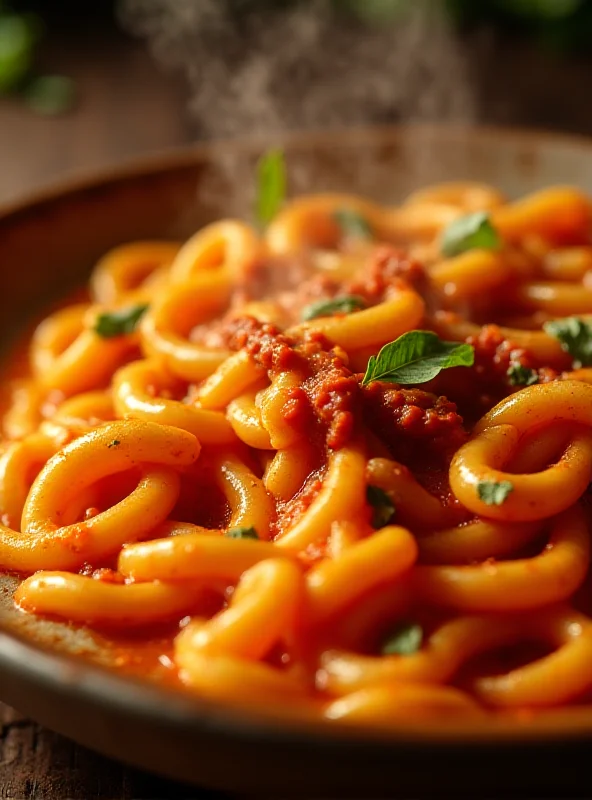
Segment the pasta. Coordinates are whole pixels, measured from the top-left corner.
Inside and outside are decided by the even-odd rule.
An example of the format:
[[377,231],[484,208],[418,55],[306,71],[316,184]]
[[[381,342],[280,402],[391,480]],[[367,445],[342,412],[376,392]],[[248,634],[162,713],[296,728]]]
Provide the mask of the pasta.
[[584,703],[592,699],[592,616],[589,489],[592,466],[592,203],[575,187],[552,187],[512,202],[488,185],[458,182],[421,189],[393,208],[345,193],[311,195],[282,203],[263,230],[231,218],[206,225],[185,243],[156,241],[127,243],[106,254],[94,268],[85,300],[61,308],[40,323],[28,344],[28,359],[4,402],[0,478],[0,568],[21,577],[14,601],[22,611],[86,626],[130,659],[114,659],[122,670],[142,648],[153,656],[141,669],[153,679],[157,660],[170,666],[171,680],[189,692],[247,708],[290,705],[332,723],[388,728],[413,718],[462,720]]

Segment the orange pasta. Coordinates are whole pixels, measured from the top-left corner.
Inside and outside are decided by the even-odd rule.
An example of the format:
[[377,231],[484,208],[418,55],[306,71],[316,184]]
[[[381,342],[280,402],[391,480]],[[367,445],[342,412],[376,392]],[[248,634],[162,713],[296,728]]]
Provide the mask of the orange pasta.
[[0,568],[20,575],[14,601],[23,611],[97,629],[115,640],[133,629],[137,644],[159,638],[187,692],[246,707],[280,704],[338,724],[388,729],[412,717],[463,720],[584,702],[592,685],[592,614],[589,487],[592,480],[592,216],[590,200],[573,187],[553,187],[511,202],[488,185],[458,182],[424,188],[389,208],[353,195],[322,193],[285,202],[263,231],[238,220],[221,220],[194,233],[186,243],[134,241],[105,254],[92,273],[88,303],[62,307],[40,324],[29,343],[29,371],[17,384],[3,413],[4,439],[0,453]]

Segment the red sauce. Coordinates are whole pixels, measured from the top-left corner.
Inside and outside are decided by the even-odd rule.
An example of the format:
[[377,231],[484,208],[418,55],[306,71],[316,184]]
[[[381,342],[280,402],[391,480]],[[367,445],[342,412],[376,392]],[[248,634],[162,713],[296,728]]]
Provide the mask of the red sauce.
[[373,305],[382,301],[385,295],[390,289],[399,287],[403,281],[422,293],[427,283],[427,275],[422,265],[403,251],[395,248],[390,245],[379,245],[372,254],[361,278],[357,278],[347,283],[345,293],[361,295],[368,301],[369,305]]
[[277,517],[275,525],[272,529],[272,535],[279,535],[294,525],[302,516],[309,507],[321,489],[323,483],[324,471],[320,471],[313,473],[309,476],[300,490],[293,498],[286,502],[278,504]]
[[125,579],[121,574],[114,570],[109,568],[103,567],[93,571],[91,577],[96,580],[106,583],[115,584],[125,584]]
[[547,382],[558,378],[558,373],[550,367],[542,367],[533,354],[510,340],[504,337],[497,325],[484,325],[478,335],[468,338],[467,342],[475,348],[475,364],[473,369],[481,382],[484,386],[491,386],[497,394],[508,393],[516,389],[507,373],[510,366],[519,366],[536,371],[537,382]]
[[421,446],[421,459],[429,461],[430,457],[450,454],[463,444],[467,437],[462,418],[457,411],[456,405],[445,397],[436,395],[417,388],[403,389],[396,385],[376,381],[363,387],[363,412],[365,422],[382,441],[386,443],[396,459],[406,463]]
[[302,351],[307,357],[311,376],[303,383],[303,390],[318,421],[326,428],[327,435],[326,441],[329,448],[338,449],[344,446],[350,439],[353,433],[356,414],[360,406],[360,389],[356,378],[336,349],[329,349],[323,338],[317,334],[310,336],[303,346]]
[[[457,378],[466,381],[468,414],[476,414],[515,389],[507,374],[512,365],[534,370],[539,383],[556,379],[559,373],[538,363],[533,354],[504,337],[497,325],[486,325],[469,342],[476,349],[473,369],[449,370],[430,385],[434,392],[377,381],[362,387],[361,376],[351,371],[344,354],[320,333],[286,334],[277,326],[229,311],[225,316],[194,329],[191,339],[246,352],[270,380],[288,370],[302,374],[302,384],[289,390],[281,413],[286,423],[318,444],[319,462],[326,459],[327,449],[338,450],[350,442],[361,422],[387,446],[394,459],[412,469],[414,476],[447,506],[459,506],[448,485],[448,465],[451,455],[467,440],[467,430],[458,406],[450,398],[458,389]],[[340,282],[324,275],[292,281],[281,293],[280,304],[292,321],[300,319],[301,310],[312,302],[346,294],[360,295],[369,307],[384,300],[393,291],[411,285],[426,296],[428,280],[422,265],[388,244],[374,249],[360,278]],[[136,636],[107,633],[116,666],[134,675],[149,675],[176,687],[178,680],[172,659],[172,642],[179,628],[178,624],[139,630]],[[210,473],[206,446],[198,463],[181,474],[181,494],[169,517],[221,531],[228,523],[231,509]],[[271,528],[272,538],[287,531],[300,520],[322,489],[325,468],[314,471],[291,500],[278,504]],[[97,482],[102,508],[111,507],[128,494],[137,482],[137,469]],[[80,572],[104,583],[121,584],[126,580],[114,570],[116,555],[111,563],[85,565]],[[80,549],[89,530],[85,522],[101,511],[93,506],[87,509],[83,519],[73,527],[69,547]],[[311,566],[327,555],[327,541],[319,541],[298,555],[304,565]],[[208,617],[223,608],[224,597],[213,593],[192,610]],[[187,400],[187,388],[181,380],[162,396]],[[284,665],[286,654],[279,650],[268,657],[271,664]],[[234,302],[240,295],[244,303],[254,295],[240,286]],[[517,663],[515,651],[508,662],[501,662],[500,670]],[[260,277],[269,265],[257,265],[255,275]],[[470,668],[478,673],[482,665],[476,662]],[[157,387],[148,387],[149,394],[158,395]],[[582,598],[582,604],[590,607],[590,597]],[[496,567],[491,558],[483,568]],[[18,357],[18,374],[25,358]],[[451,393],[437,387],[451,386]],[[246,461],[252,458],[244,447]],[[261,286],[256,294],[265,296]]]

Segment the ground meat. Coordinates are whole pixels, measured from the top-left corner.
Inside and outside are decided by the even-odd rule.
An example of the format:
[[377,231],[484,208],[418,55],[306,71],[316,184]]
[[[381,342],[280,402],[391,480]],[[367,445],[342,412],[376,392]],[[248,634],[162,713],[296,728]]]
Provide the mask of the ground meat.
[[481,328],[479,335],[467,338],[467,342],[475,348],[475,363],[473,369],[481,384],[488,393],[500,398],[520,387],[513,385],[508,375],[508,369],[513,365],[520,366],[533,370],[536,374],[537,382],[547,382],[555,379],[559,374],[549,367],[538,367],[537,360],[530,352],[504,337],[500,329],[495,325],[486,325]]
[[273,376],[277,372],[301,368],[305,365],[303,358],[296,350],[297,341],[285,335],[275,326],[268,323],[262,323],[252,317],[244,316],[234,320],[231,334],[229,338],[229,345],[234,351],[243,349],[253,358],[255,362]]
[[288,370],[298,370],[303,376],[302,386],[294,388],[289,394],[283,410],[283,416],[295,429],[306,430],[308,436],[314,435],[315,422],[324,431],[327,446],[336,449],[343,447],[352,435],[360,391],[357,379],[346,365],[346,357],[321,334],[313,331],[306,331],[299,337],[290,337],[271,325],[247,317],[237,320],[235,333],[229,342],[233,349],[245,349],[268,374],[271,379],[280,372]]
[[231,307],[221,318],[195,326],[190,335],[191,340],[209,347],[229,347],[236,332],[238,309],[247,302],[254,300],[265,301],[271,298],[273,303],[278,309],[282,324],[288,327],[301,321],[303,310],[312,304],[325,300],[331,300],[338,296],[355,295],[362,297],[368,306],[382,302],[392,289],[412,286],[421,292],[427,283],[426,274],[421,264],[403,252],[389,245],[378,245],[372,249],[356,276],[350,280],[337,280],[329,274],[315,272],[303,256],[299,262],[290,263],[290,276],[284,275],[288,265],[275,264],[272,270],[267,262],[260,262],[249,275],[248,283],[238,288],[234,293]]
[[[538,383],[545,383],[556,379],[560,376],[553,368],[542,366],[532,353],[504,337],[499,327],[495,325],[489,324],[483,326],[477,335],[468,337],[466,341],[474,347],[475,357],[474,365],[469,368],[455,368],[442,371],[426,388],[453,399],[465,421],[465,425],[470,428],[487,411],[504,398],[524,387],[508,374],[508,369],[512,366],[532,370],[532,378]],[[528,378],[528,373],[519,377]]]
[[284,294],[295,292],[315,274],[314,266],[304,254],[296,255],[267,256],[255,262],[239,277],[233,293],[233,304],[236,308],[249,302],[264,300],[268,298],[277,298]]
[[370,306],[382,301],[389,289],[398,287],[402,282],[415,288],[422,293],[426,283],[426,274],[422,265],[403,251],[388,245],[380,245],[373,253],[360,278],[353,280],[347,284],[347,290],[343,293],[360,295],[366,299]]
[[283,417],[290,425],[296,429],[303,430],[311,421],[310,406],[307,394],[302,387],[295,387],[289,391],[288,398],[283,407]]
[[344,360],[335,349],[328,350],[319,346],[314,353],[314,342],[309,342],[306,346],[312,375],[304,382],[303,388],[316,417],[327,430],[327,446],[336,449],[342,448],[352,436],[356,415],[360,407],[360,388],[357,378],[346,365]]
[[445,458],[465,442],[467,435],[464,429],[462,417],[458,414],[456,405],[445,397],[435,395],[420,389],[403,389],[396,385],[377,381],[363,387],[363,413],[366,424],[389,448],[395,458],[405,463],[414,458],[420,445],[422,459],[427,454]]
[[193,343],[199,344],[205,347],[215,349],[228,349],[229,345],[229,340],[232,334],[237,315],[235,311],[231,309],[221,317],[193,326],[188,338]]
[[329,275],[318,274],[311,278],[302,282],[293,292],[277,295],[277,301],[287,315],[291,315],[294,322],[299,321],[302,310],[307,306],[321,300],[330,300],[338,296],[352,295],[362,297],[368,306],[372,306],[383,301],[391,289],[407,287],[411,285],[421,291],[425,283],[426,275],[420,263],[412,259],[402,251],[388,245],[380,245],[373,249],[370,255],[354,278],[346,281],[337,281]]
[[293,291],[280,294],[274,299],[282,309],[286,318],[293,324],[300,322],[303,310],[309,306],[321,301],[333,299],[337,296],[345,294],[343,283],[327,275],[319,274],[303,282]]
[[495,379],[499,376],[505,377],[511,363],[519,364],[527,368],[534,368],[535,364],[528,352],[503,336],[499,328],[495,325],[484,325],[478,335],[467,338],[467,342],[475,348],[475,370],[478,375],[487,379]]
[[377,382],[361,387],[361,376],[348,369],[346,356],[319,332],[307,331],[297,337],[284,334],[272,325],[260,323],[249,317],[238,321],[230,346],[244,348],[272,378],[279,372],[289,369],[299,370],[304,376],[302,385],[290,391],[283,410],[284,420],[311,438],[319,428],[329,449],[340,449],[351,440],[357,420],[363,420],[390,448],[397,459],[404,461],[422,440],[422,451],[426,448],[433,454],[456,449],[465,439],[462,420],[454,404],[445,398],[417,389],[404,389],[392,384]]

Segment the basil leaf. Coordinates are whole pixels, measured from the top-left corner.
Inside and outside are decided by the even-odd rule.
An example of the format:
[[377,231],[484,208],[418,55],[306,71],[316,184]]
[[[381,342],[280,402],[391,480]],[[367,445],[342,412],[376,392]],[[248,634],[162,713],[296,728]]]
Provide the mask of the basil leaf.
[[486,505],[495,505],[499,506],[503,504],[509,495],[514,490],[513,484],[509,481],[497,481],[480,481],[477,485],[477,492],[479,497]]
[[286,197],[287,177],[285,160],[283,151],[279,149],[273,149],[261,157],[257,166],[257,182],[256,215],[259,222],[263,225],[268,224],[278,212]]
[[396,340],[384,346],[376,356],[371,356],[362,383],[364,385],[376,380],[402,384],[419,384],[431,380],[444,369],[459,366],[471,367],[474,362],[474,349],[471,345],[455,342],[442,341],[434,332],[415,330],[404,334]]
[[372,230],[367,220],[356,212],[350,209],[338,209],[334,214],[334,218],[344,234],[352,238],[361,239],[369,239],[373,238]]
[[509,380],[510,385],[515,386],[530,386],[538,383],[539,378],[537,372],[518,363],[514,363],[509,366],[506,374]]
[[572,356],[574,368],[592,365],[592,325],[584,320],[577,317],[569,317],[547,322],[543,325],[545,332],[557,339],[561,343],[562,349]]
[[68,77],[57,75],[48,75],[36,78],[29,83],[24,92],[24,99],[30,108],[40,114],[47,116],[59,115],[68,111],[74,106],[76,98],[76,90],[74,81]]
[[93,329],[97,334],[103,338],[111,338],[130,334],[134,332],[139,321],[148,308],[148,304],[140,304],[101,314],[97,318]]
[[314,303],[304,308],[301,315],[302,320],[309,321],[318,317],[329,316],[336,314],[348,314],[366,307],[366,302],[362,297],[355,295],[345,295],[340,297],[336,297],[331,300],[325,300]]
[[423,639],[423,629],[419,624],[411,622],[404,622],[399,625],[387,638],[383,644],[381,650],[382,655],[411,655],[419,651],[422,645]]
[[396,508],[390,497],[384,490],[377,486],[373,485],[368,485],[366,489],[366,497],[368,504],[373,507],[372,522],[372,526],[376,529],[382,528],[390,523],[395,516],[396,512]]
[[452,221],[443,232],[441,239],[441,251],[444,256],[451,257],[472,249],[482,249],[495,250],[500,248],[501,244],[500,236],[493,226],[487,213],[483,212],[477,212]]
[[256,529],[252,526],[247,527],[245,526],[239,526],[227,530],[224,535],[230,538],[243,539],[251,539],[258,540],[259,538]]

